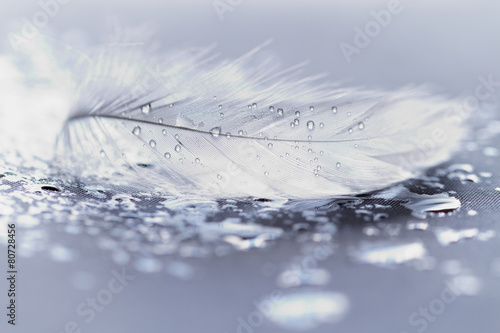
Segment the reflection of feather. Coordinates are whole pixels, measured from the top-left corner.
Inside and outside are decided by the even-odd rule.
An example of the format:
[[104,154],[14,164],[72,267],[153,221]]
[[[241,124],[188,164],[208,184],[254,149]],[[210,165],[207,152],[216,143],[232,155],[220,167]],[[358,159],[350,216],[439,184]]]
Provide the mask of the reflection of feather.
[[235,197],[250,196],[273,198],[315,198],[360,193],[382,188],[416,175],[424,169],[448,159],[463,135],[462,121],[450,114],[451,101],[433,95],[424,88],[403,89],[391,93],[353,89],[339,89],[315,83],[317,78],[299,78],[297,68],[276,74],[271,58],[256,62],[255,50],[235,61],[212,65],[212,61],[203,61],[208,50],[188,50],[165,57],[166,61],[159,62],[148,54],[120,49],[108,49],[86,64],[86,75],[80,84],[79,98],[60,137],[58,147],[65,163],[82,176],[96,176],[111,182],[182,194]]

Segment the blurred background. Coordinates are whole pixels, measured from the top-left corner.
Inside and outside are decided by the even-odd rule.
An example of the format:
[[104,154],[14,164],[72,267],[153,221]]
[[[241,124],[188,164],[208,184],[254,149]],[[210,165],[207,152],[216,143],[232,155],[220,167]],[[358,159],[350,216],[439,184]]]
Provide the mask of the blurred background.
[[[500,247],[497,236],[500,204],[499,150],[500,43],[500,3],[489,1],[276,1],[247,0],[139,1],[27,0],[2,4],[0,18],[0,212],[2,227],[15,221],[19,226],[18,326],[10,327],[2,314],[2,332],[286,332],[298,330],[316,332],[498,332],[500,328]],[[308,60],[304,75],[326,74],[327,81],[369,88],[396,89],[406,85],[428,83],[450,96],[476,96],[478,85],[490,93],[477,112],[477,130],[452,162],[429,171],[429,178],[407,182],[404,187],[414,193],[433,195],[440,193],[460,199],[460,207],[444,198],[445,209],[411,209],[406,203],[436,199],[412,195],[326,202],[277,203],[273,202],[243,202],[189,203],[142,194],[132,195],[57,180],[50,165],[53,145],[71,104],[61,82],[29,82],[33,68],[23,67],[15,45],[28,45],[41,36],[84,50],[98,43],[113,43],[135,27],[147,27],[153,38],[138,38],[130,43],[156,42],[159,52],[175,48],[215,45],[221,59],[236,58],[271,38],[274,42],[264,50],[279,61],[283,69]],[[1,305],[5,310],[7,285],[2,277]]]

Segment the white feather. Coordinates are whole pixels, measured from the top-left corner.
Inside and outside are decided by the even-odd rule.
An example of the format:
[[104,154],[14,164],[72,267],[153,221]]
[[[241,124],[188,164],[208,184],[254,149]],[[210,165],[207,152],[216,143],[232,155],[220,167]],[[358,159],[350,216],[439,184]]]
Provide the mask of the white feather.
[[210,49],[190,49],[157,56],[143,49],[113,48],[106,47],[92,54],[76,67],[76,72],[85,73],[80,81],[77,99],[58,142],[59,155],[64,166],[80,177],[174,194],[216,197],[319,198],[361,193],[383,188],[419,174],[427,168],[447,160],[457,148],[464,134],[464,117],[455,117],[453,100],[433,94],[426,87],[406,88],[391,92],[336,87],[318,83],[318,77],[300,77],[299,66],[280,73],[273,64],[273,59],[255,57],[261,47],[236,60],[217,63],[209,57]]

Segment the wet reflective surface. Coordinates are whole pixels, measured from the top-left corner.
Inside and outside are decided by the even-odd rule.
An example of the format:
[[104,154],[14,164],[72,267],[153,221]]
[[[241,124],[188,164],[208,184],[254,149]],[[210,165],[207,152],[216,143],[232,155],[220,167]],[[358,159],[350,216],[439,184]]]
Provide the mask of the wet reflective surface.
[[[2,140],[0,144],[0,222],[3,231],[6,224],[16,223],[18,229],[19,299],[19,332],[64,332],[76,327],[84,332],[409,332],[498,332],[500,328],[500,246],[499,240],[500,174],[500,120],[496,90],[471,122],[473,132],[453,159],[428,171],[425,175],[377,192],[343,199],[274,201],[265,198],[231,199],[213,201],[113,189],[67,178],[51,165],[52,146],[69,102],[55,87],[31,89],[3,56],[0,63],[3,74],[0,87],[7,92],[0,101]],[[165,48],[189,38],[200,43],[221,40],[221,51],[238,55],[273,35],[285,66],[311,57],[310,75],[333,67],[332,80],[352,76],[355,84],[372,84],[391,88],[414,81],[437,82],[449,94],[473,95],[478,76],[500,78],[497,63],[499,52],[490,37],[497,8],[457,8],[456,18],[446,17],[447,10],[407,6],[406,19],[396,20],[347,66],[337,48],[341,40],[351,42],[353,26],[362,26],[370,10],[384,8],[386,3],[334,10],[306,20],[337,23],[326,28],[313,24],[296,29],[297,15],[293,21],[271,9],[265,13],[245,3],[228,13],[227,19],[220,23],[212,6],[192,16],[214,29],[166,38]],[[260,23],[255,27],[254,40],[235,43],[228,27],[236,27],[243,37],[248,27],[247,18]],[[92,38],[89,28],[63,38],[83,43]],[[59,15],[54,28],[80,16],[68,9],[68,16]],[[163,28],[171,23],[162,16],[155,25]],[[15,110],[38,110],[28,116]],[[2,250],[7,239],[5,233],[0,233]],[[447,32],[444,26],[454,28],[456,33]],[[291,41],[284,37],[291,35],[300,36]],[[322,124],[309,124],[318,130]],[[7,288],[2,278],[1,291]],[[304,15],[316,12],[304,9]]]

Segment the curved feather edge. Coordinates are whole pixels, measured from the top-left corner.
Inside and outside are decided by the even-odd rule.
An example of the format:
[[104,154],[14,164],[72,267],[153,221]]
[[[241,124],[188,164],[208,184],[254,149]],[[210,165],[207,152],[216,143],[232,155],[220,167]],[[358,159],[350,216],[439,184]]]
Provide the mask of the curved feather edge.
[[224,197],[307,198],[326,198],[363,193],[383,188],[420,174],[427,168],[446,161],[457,149],[467,130],[465,124],[468,114],[457,101],[434,93],[427,86],[407,87],[392,92],[342,87],[321,83],[318,77],[301,77],[299,66],[279,72],[274,58],[258,55],[264,45],[233,61],[215,61],[210,48],[191,48],[157,56],[143,48],[122,48],[104,47],[89,54],[74,67],[79,76],[76,101],[58,140],[57,148],[60,165],[72,174],[94,182],[131,187],[135,189],[214,198]]

